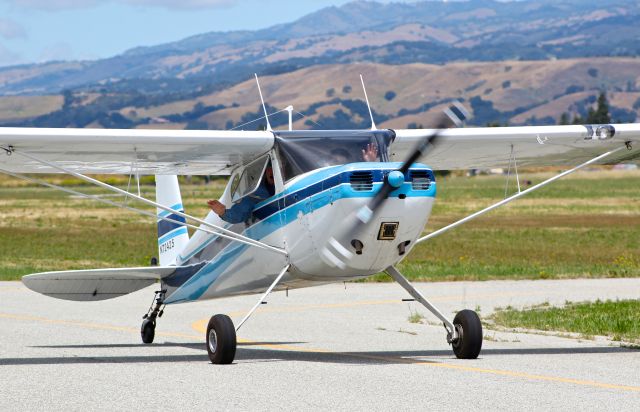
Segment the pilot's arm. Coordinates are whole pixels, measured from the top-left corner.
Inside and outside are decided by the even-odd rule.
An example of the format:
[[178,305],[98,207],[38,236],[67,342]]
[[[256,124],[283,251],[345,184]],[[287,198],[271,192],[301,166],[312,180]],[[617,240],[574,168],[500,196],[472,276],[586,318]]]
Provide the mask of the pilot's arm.
[[262,184],[256,192],[241,199],[242,200],[229,208],[227,208],[220,202],[216,200],[210,200],[206,203],[215,213],[219,215],[221,219],[229,223],[235,224],[247,221],[251,215],[254,209],[256,204],[270,196],[266,188]]
[[234,224],[244,222],[249,218],[254,207],[255,203],[248,195],[238,203],[229,208],[227,208],[220,202],[216,200],[211,200],[207,202],[208,206],[226,222]]

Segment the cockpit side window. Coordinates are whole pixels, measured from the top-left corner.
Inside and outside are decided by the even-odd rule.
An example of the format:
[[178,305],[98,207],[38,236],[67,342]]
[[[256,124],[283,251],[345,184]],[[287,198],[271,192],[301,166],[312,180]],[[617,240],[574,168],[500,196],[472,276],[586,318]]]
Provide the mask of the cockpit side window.
[[247,165],[244,170],[233,177],[230,189],[231,191],[231,199],[234,203],[246,196],[250,195],[256,191],[259,186],[266,169],[269,158],[265,156]]

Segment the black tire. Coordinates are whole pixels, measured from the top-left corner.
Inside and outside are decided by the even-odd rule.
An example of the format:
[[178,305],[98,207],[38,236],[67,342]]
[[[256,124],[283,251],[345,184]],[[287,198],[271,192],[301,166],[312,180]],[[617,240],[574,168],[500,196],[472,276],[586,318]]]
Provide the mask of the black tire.
[[154,340],[155,334],[155,322],[149,319],[145,319],[142,324],[141,329],[141,335],[143,343],[147,344],[151,344]]
[[236,338],[236,334],[234,325],[231,319],[225,315],[218,314],[212,317],[208,323],[206,335],[206,345],[209,358],[213,364],[231,364],[235,357],[237,343]]
[[479,317],[476,312],[466,309],[457,313],[453,321],[460,336],[457,340],[452,343],[453,350],[457,358],[462,359],[476,359],[481,351],[483,338],[482,325]]

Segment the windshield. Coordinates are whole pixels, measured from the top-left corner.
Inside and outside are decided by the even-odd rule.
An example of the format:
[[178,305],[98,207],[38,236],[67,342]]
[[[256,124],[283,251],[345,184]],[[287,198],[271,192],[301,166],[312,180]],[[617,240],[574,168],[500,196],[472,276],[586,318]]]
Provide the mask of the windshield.
[[388,161],[388,148],[392,138],[392,130],[376,131],[312,131],[278,132],[276,136],[276,148],[280,159],[283,175],[285,181],[303,173],[324,167],[359,162],[373,161],[377,162]]

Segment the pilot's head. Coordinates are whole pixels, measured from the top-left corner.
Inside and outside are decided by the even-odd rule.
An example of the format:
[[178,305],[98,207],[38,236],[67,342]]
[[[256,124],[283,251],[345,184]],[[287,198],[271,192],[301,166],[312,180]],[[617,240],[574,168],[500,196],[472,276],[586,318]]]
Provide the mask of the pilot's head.
[[270,185],[274,185],[274,177],[273,170],[272,166],[267,166],[266,170],[265,171],[265,176],[266,182]]
[[342,148],[333,148],[330,153],[332,157],[333,164],[345,164],[350,162],[351,157],[348,151]]

